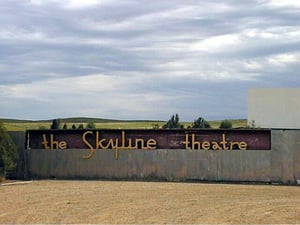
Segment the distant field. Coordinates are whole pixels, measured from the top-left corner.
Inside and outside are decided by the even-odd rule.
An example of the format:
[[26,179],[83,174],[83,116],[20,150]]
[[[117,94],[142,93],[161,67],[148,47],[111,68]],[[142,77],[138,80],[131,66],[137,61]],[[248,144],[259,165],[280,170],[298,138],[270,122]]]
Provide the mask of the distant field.
[[[62,124],[66,123],[69,130],[74,123],[77,127],[82,124],[86,127],[87,123],[92,121],[96,126],[96,128],[101,129],[152,129],[156,127],[161,127],[166,123],[163,121],[127,121],[111,120],[88,118],[71,118],[69,119],[63,119]],[[20,120],[2,119],[3,123],[7,130],[12,131],[23,131],[31,129],[49,129],[51,125],[51,121],[30,121]],[[243,127],[247,126],[247,119],[237,119],[232,121],[234,128]],[[210,125],[214,128],[218,128],[221,122],[222,121],[209,121]],[[180,122],[186,128],[192,124],[192,122]]]

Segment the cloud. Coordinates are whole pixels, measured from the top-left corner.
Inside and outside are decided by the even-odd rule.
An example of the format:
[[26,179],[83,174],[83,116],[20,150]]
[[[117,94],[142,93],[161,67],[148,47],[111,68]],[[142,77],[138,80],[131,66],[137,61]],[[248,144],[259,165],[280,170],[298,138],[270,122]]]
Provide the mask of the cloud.
[[122,119],[168,119],[171,114],[179,113],[184,120],[192,120],[199,116],[210,118],[246,118],[247,110],[246,94],[249,87],[299,87],[300,81],[297,75],[299,70],[300,23],[299,4],[294,1],[231,0],[217,1],[203,1],[183,0],[166,1],[126,0],[122,1],[108,0],[69,0],[65,1],[51,0],[34,0],[22,1],[13,0],[0,3],[0,89],[0,117],[10,117],[35,119],[74,116],[92,116]]
[[56,0],[30,0],[29,3],[35,6],[40,6],[45,5],[54,4],[64,9],[69,10],[80,10],[94,7],[99,5],[103,5],[110,4],[116,1],[112,0],[69,0],[62,1]]
[[290,0],[269,0],[268,2],[267,0],[267,5],[274,7],[278,7],[291,8],[300,8],[300,3],[296,1]]

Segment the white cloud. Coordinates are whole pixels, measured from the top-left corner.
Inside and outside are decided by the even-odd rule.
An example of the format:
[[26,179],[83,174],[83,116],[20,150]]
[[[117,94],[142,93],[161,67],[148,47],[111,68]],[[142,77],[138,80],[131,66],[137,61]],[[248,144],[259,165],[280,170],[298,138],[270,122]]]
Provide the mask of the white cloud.
[[276,66],[282,67],[283,66],[287,66],[291,64],[299,63],[300,59],[300,54],[296,54],[288,53],[286,54],[280,54],[272,56],[268,58],[268,62],[273,65]]
[[62,1],[58,0],[30,0],[30,3],[33,5],[39,5],[37,6],[52,4],[58,5],[65,9],[74,10],[76,10],[90,8],[94,7],[98,5],[104,5],[111,4],[116,1],[114,0],[66,0]]
[[269,5],[273,7],[287,7],[296,8],[300,8],[300,2],[295,0],[268,0],[267,3]]
[[92,7],[102,3],[102,5],[105,1],[106,2],[108,1],[100,0],[101,1],[97,0],[66,0],[64,1],[63,1],[66,7],[67,8],[76,9],[81,8]]
[[245,69],[249,70],[250,71],[258,71],[256,70],[262,71],[264,68],[261,62],[260,64],[258,61],[251,60],[249,61],[243,62],[243,63],[245,67]]
[[[157,112],[157,107],[162,107],[166,106],[171,102],[176,101],[178,97],[167,94],[163,94],[152,90],[144,90],[142,93],[134,87],[143,81],[143,77],[140,77],[138,81],[134,74],[132,77],[124,77],[110,76],[98,74],[79,77],[60,78],[35,82],[28,84],[0,85],[4,92],[0,93],[0,99],[5,99],[10,100],[6,103],[19,103],[27,101],[34,102],[39,109],[43,111],[43,107],[49,107],[48,112],[53,113],[51,107],[55,107],[55,110],[62,110],[69,115],[75,114],[76,115],[100,115],[109,118],[116,118],[110,113],[115,112],[119,112],[119,116],[126,118],[126,116],[135,119],[135,116],[140,115],[140,117],[146,119],[146,115],[150,117],[165,111],[170,107],[161,110],[161,112]],[[27,109],[23,111],[37,110],[35,108]]]
[[[0,3],[0,82],[1,86],[0,99],[0,117],[38,117],[49,118],[76,115],[106,116],[110,118],[154,118],[167,119],[171,113],[185,113],[182,116],[192,120],[195,115],[203,114],[221,118],[236,109],[235,114],[245,118],[247,88],[257,86],[299,86],[300,25],[299,4],[295,1],[215,1],[173,0],[175,1],[95,0],[80,1],[72,0],[61,1],[55,0],[34,0],[23,2],[13,0]],[[228,106],[228,110],[218,110]]]
[[227,35],[222,35],[210,37],[201,41],[199,41],[190,45],[190,49],[191,51],[195,51],[214,52],[219,51],[230,48],[233,46],[240,44],[240,40],[239,35],[233,34],[225,34]]

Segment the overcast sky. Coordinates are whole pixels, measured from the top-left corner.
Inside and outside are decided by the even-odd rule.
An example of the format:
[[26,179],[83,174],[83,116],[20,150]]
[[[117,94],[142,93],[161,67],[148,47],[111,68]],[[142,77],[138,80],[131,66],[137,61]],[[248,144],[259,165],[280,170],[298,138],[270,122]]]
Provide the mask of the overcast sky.
[[178,113],[182,121],[191,121],[201,116],[208,120],[232,118],[247,118],[247,92],[248,88],[271,87],[300,87],[300,1],[290,0],[136,0],[0,0],[0,118],[37,119],[48,119],[78,116],[119,119],[151,119],[168,120],[173,114]]

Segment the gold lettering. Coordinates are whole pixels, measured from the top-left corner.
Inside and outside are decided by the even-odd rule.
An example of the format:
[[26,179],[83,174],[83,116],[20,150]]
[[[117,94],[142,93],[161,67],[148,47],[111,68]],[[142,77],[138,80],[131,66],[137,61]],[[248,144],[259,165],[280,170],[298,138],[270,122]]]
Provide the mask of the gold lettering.
[[106,147],[106,148],[110,148],[108,147],[111,146],[111,149],[119,149],[118,144],[118,138],[116,138],[114,143],[114,139],[110,139],[109,138],[108,143]]
[[195,140],[195,134],[192,134],[192,149],[194,150],[195,149],[199,149],[197,150],[201,149],[201,143],[200,142]]
[[240,150],[246,150],[247,148],[247,143],[243,141],[241,142],[240,142],[238,146]]
[[[118,138],[116,138],[115,140],[115,144],[113,140],[114,139],[109,139],[107,147],[110,145],[111,145],[111,148],[114,149],[115,154],[114,155],[115,160],[117,160],[119,156],[119,151],[120,149],[118,145]],[[123,140],[122,141],[123,143]]]
[[47,139],[47,138],[46,134],[43,134],[42,137],[42,142],[41,142],[45,150],[46,149],[52,149],[50,150],[57,149],[67,149],[67,142],[65,141],[58,141],[54,139],[54,135],[52,134],[50,134],[50,143]]
[[221,149],[225,150],[228,150],[227,143],[226,139],[225,134],[222,134],[222,141],[219,143],[224,147]]
[[106,141],[106,139],[104,138],[102,139],[98,142],[98,146],[97,149],[102,149],[107,150],[108,149],[108,145],[106,146],[102,144],[102,143]]
[[202,144],[202,148],[205,150],[209,150],[211,146],[211,145],[208,141],[204,141]]
[[104,147],[102,143],[106,141],[106,139],[104,138],[100,140],[99,139],[99,133],[97,130],[96,135],[96,140],[95,138],[96,146],[95,148],[98,149],[108,149]]
[[157,143],[155,139],[149,139],[147,142],[147,149],[153,150],[151,149],[156,149],[157,145]]
[[212,149],[215,150],[221,150],[222,149],[216,141],[212,141],[211,144],[212,142]]
[[63,141],[59,142],[59,149],[67,149],[67,142],[66,141]]
[[[89,154],[82,158],[88,159],[92,157],[97,149],[101,149],[105,150],[110,149],[114,150],[114,158],[117,160],[119,157],[120,151],[125,150],[136,150],[140,149],[145,150],[150,150],[157,149],[157,140],[152,138],[148,139],[138,138],[126,138],[126,131],[121,131],[121,136],[118,138],[108,138],[110,139],[100,137],[100,132],[93,133],[92,131],[87,131],[83,134],[82,139],[83,143],[90,149]],[[226,134],[222,134],[222,137],[220,141],[212,141],[206,140],[202,142],[198,140],[196,134],[191,134],[185,133],[185,140],[180,143],[184,143],[185,149],[200,150],[210,150],[208,149],[217,150],[231,150],[233,149],[246,150],[248,146],[245,141],[237,142],[239,141],[228,141],[226,138]],[[42,137],[42,144],[45,149],[57,148],[60,149],[67,149],[67,141],[56,141],[53,134],[50,135],[50,141],[47,140],[47,135],[43,134]],[[89,140],[95,136],[95,148]]]
[[50,148],[53,149],[58,149],[58,141],[54,141],[54,135],[52,134],[50,134]]
[[114,158],[116,161],[119,157],[119,150],[117,147],[114,151]]
[[189,145],[190,144],[189,137],[188,132],[185,136],[185,141],[182,143],[185,144],[185,149],[190,150],[191,149]]
[[93,147],[88,141],[86,138],[87,135],[89,134],[93,135],[93,132],[91,131],[86,131],[83,135],[82,137],[82,141],[89,147],[90,151],[88,155],[84,156],[81,157],[85,159],[90,159],[94,154],[95,153],[95,149]]
[[121,148],[125,148],[125,142],[126,138],[125,135],[125,131],[122,131],[121,144],[122,142],[121,147]]
[[47,138],[45,134],[43,134],[42,137],[43,138],[42,145],[44,145],[44,149],[50,149],[49,145],[48,147],[48,142]]
[[230,148],[228,149],[233,150],[235,145],[239,145],[239,142],[237,142],[231,141],[230,144]]
[[144,144],[144,140],[139,138],[135,139],[135,145],[138,149],[140,145],[140,148],[144,150],[145,149]]
[[196,140],[196,135],[194,134],[191,135],[191,141],[189,141],[190,136],[189,135],[187,132],[185,135],[185,141],[181,142],[185,145],[185,149],[193,149],[191,150],[197,149],[210,150],[208,149],[219,150],[231,150],[237,147],[241,150],[246,150],[247,148],[247,143],[243,141],[242,142],[232,141],[228,142],[226,138],[226,134],[222,134],[222,138],[220,142],[214,141],[205,141],[201,142]]
[[135,145],[136,146],[132,146],[132,139],[130,139],[132,138],[128,139],[128,149],[133,150],[135,150],[139,148]]

